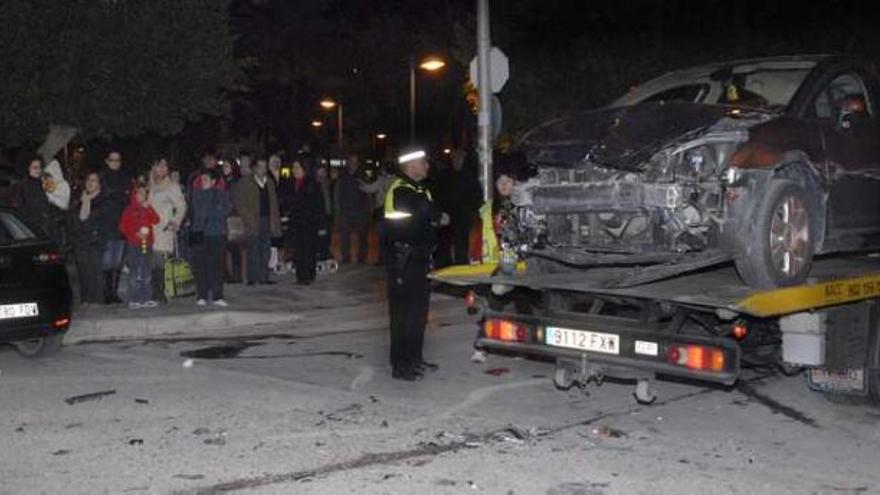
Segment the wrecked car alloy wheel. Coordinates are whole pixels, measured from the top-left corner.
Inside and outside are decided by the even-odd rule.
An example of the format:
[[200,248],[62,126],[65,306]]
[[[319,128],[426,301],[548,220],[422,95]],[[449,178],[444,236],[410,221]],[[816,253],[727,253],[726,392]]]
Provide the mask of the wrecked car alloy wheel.
[[798,184],[790,180],[774,179],[770,184],[763,202],[756,209],[754,217],[755,224],[750,235],[745,237],[736,260],[736,266],[741,276],[750,286],[760,288],[771,288],[798,284],[805,279],[811,267],[814,248],[814,236],[812,231],[811,208],[812,202],[808,199],[806,191]]
[[770,230],[770,241],[771,257],[775,268],[781,273],[789,277],[796,275],[802,271],[807,261],[807,249],[810,243],[809,228],[809,219],[806,207],[798,196],[794,195],[788,197],[777,206],[772,218]]

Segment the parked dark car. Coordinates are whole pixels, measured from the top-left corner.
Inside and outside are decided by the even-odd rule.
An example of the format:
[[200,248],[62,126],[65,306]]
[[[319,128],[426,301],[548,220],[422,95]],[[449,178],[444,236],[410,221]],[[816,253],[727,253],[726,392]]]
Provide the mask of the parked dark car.
[[528,159],[538,176],[528,183],[515,239],[508,240],[534,261],[533,270],[559,272],[612,265],[636,265],[654,270],[658,277],[733,260],[743,281],[758,289],[799,284],[809,276],[813,255],[880,248],[880,81],[876,64],[870,61],[824,55],[757,59],[715,64],[669,73],[638,87],[610,106],[549,122],[529,132],[522,140]]
[[70,325],[71,311],[71,290],[63,259],[56,245],[39,235],[10,209],[0,207],[0,342],[13,345],[25,357],[44,357],[54,353],[60,349],[64,333]]

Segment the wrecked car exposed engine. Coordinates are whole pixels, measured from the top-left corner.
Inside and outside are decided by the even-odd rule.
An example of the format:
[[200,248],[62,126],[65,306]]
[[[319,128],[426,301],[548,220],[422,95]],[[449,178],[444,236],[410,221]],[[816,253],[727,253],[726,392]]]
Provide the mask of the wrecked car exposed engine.
[[[733,260],[744,282],[757,287],[790,285],[805,280],[814,254],[879,246],[880,211],[864,211],[880,194],[880,163],[880,131],[872,104],[879,81],[873,65],[828,56],[763,59],[689,69],[653,80],[607,108],[549,122],[529,132],[523,140],[528,160],[538,171],[528,184],[516,231],[507,238],[523,254],[540,262],[531,265],[555,271],[614,265],[669,265],[669,274]],[[859,212],[846,211],[856,205]]]

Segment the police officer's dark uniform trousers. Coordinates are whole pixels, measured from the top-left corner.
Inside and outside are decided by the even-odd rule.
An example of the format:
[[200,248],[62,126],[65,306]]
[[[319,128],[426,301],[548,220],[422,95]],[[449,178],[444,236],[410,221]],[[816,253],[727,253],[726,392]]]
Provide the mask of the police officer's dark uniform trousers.
[[413,380],[421,377],[421,368],[435,366],[424,362],[422,354],[423,341],[429,306],[430,282],[427,277],[431,264],[431,256],[436,247],[437,234],[441,213],[426,187],[402,175],[393,182],[386,195],[385,206],[386,241],[385,245],[391,334],[390,358],[394,378]]

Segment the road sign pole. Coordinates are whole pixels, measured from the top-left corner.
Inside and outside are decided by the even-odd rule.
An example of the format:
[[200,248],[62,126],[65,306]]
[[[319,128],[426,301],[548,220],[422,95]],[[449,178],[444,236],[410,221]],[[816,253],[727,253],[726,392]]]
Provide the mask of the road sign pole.
[[490,54],[491,44],[488,0],[477,0],[477,21],[478,25],[477,40],[477,64],[479,96],[478,127],[478,150],[480,166],[480,177],[485,201],[491,201],[493,195],[492,172],[491,109],[492,88],[490,70]]

